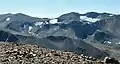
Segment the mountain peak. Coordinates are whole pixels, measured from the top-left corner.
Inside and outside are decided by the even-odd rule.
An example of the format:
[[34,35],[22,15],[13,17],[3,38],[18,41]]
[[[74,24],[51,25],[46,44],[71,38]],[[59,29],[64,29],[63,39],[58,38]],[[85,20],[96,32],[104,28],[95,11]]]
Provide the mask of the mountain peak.
[[13,15],[17,16],[28,16],[28,15],[21,13],[17,13]]
[[88,12],[85,14],[87,17],[96,18],[98,18],[96,17],[100,15],[100,13],[94,12]]

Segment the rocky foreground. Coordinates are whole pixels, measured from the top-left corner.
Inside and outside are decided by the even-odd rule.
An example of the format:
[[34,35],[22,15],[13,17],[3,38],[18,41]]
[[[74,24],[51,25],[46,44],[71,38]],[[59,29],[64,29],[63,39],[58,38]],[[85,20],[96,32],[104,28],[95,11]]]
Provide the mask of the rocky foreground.
[[[106,61],[106,59],[104,60],[105,61],[91,57],[85,56],[83,54],[79,55],[75,54],[71,52],[66,52],[57,50],[57,51],[52,49],[42,48],[36,45],[24,44],[8,43],[1,42],[0,45],[0,64],[103,64],[110,61]],[[113,63],[111,64],[118,64],[120,63],[116,62],[117,60]]]

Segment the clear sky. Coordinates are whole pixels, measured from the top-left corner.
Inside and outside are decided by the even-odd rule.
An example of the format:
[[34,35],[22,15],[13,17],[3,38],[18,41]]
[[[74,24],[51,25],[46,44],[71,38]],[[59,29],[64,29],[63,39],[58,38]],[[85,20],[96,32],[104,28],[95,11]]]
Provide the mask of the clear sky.
[[24,13],[32,16],[41,17],[57,17],[61,15],[62,14],[70,12],[77,12],[82,13],[94,11],[101,12],[119,13],[120,13],[120,0],[0,0],[0,14],[9,13]]

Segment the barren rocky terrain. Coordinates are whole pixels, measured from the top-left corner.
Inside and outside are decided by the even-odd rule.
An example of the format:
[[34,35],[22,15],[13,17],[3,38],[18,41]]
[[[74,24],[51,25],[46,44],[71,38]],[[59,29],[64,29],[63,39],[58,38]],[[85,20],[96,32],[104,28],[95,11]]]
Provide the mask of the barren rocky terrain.
[[1,42],[0,45],[0,64],[103,64],[103,61],[99,59],[94,58],[89,56],[84,56],[83,54],[79,55],[76,54],[71,52],[67,52],[63,51],[50,49],[44,48],[42,48],[36,45],[24,44],[8,43]]
[[104,64],[104,61],[102,59],[98,59],[88,56],[84,56],[84,54],[78,55],[74,53],[70,52],[66,52],[61,50],[60,52],[60,50],[56,50],[45,48],[40,47],[36,45],[24,44],[9,43],[1,42],[0,45],[0,64]]

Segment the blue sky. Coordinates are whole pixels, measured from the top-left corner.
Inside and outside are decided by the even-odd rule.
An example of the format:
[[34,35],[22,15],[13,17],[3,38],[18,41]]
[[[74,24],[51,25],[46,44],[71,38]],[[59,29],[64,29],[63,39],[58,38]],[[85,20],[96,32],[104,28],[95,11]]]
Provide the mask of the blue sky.
[[57,17],[61,15],[62,14],[70,12],[77,12],[82,13],[94,11],[101,12],[119,13],[120,13],[120,0],[0,0],[0,14],[9,13],[24,13],[32,16],[41,17]]

